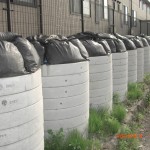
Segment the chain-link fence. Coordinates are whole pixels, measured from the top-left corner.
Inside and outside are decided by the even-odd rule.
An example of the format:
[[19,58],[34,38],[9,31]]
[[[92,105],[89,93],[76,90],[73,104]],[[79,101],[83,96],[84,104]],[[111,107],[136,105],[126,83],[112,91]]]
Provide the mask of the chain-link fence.
[[[33,34],[41,34],[39,33],[48,34],[58,34],[69,35],[73,34],[77,32],[81,32],[81,16],[80,7],[78,7],[77,2],[75,6],[71,0],[0,0],[0,31],[7,31],[11,29],[12,32],[16,32],[24,36],[27,36]],[[125,14],[122,8],[118,6],[113,9],[113,6],[108,6],[108,7],[96,0],[90,0],[90,3],[85,3],[84,20],[84,31],[103,32],[107,32],[111,33],[113,32],[117,32],[123,35],[132,33],[133,34],[139,34],[140,32],[146,34],[150,34],[150,29],[150,25],[146,22],[141,22],[139,19],[131,17],[129,14]],[[10,4],[7,3],[10,2]]]

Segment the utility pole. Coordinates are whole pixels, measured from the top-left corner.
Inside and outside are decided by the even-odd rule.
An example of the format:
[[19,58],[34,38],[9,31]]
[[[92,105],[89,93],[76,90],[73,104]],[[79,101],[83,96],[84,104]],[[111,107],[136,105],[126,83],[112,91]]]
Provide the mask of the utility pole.
[[82,32],[84,32],[84,16],[83,3],[84,0],[81,0],[81,20]]

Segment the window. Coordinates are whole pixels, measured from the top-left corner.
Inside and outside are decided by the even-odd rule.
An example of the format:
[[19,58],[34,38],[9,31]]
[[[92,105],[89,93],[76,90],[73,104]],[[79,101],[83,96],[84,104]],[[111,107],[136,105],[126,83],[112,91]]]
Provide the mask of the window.
[[117,3],[118,7],[118,11],[120,11],[120,5],[121,4]]
[[83,10],[85,15],[90,15],[90,0],[84,0],[83,3]]
[[146,11],[146,4],[144,2],[143,5],[142,9],[145,11]]
[[75,13],[79,13],[80,15],[81,11],[81,1],[79,0],[72,0],[71,5],[72,3],[71,7],[72,5],[71,9],[72,7],[72,12]]
[[[81,0],[71,0],[71,11],[72,13],[81,14]],[[83,3],[83,11],[84,15],[90,15],[90,0],[84,0]]]
[[20,2],[33,4],[34,2],[34,0],[16,0],[14,1]]
[[[37,0],[10,0],[10,2],[15,4],[22,5],[32,6],[36,6],[37,2]],[[1,3],[1,1],[4,2],[2,1],[6,2],[6,0],[0,0]]]
[[104,11],[103,9],[104,13],[103,19],[104,17],[104,19],[108,19],[108,1],[107,0],[103,0]]
[[99,23],[100,19],[100,0],[95,0],[95,19],[96,23]]
[[137,15],[136,11],[132,10],[132,24],[135,28],[137,25]]
[[124,10],[123,8],[124,12],[124,23],[127,24],[128,24],[128,7],[124,6],[123,5]]
[[142,10],[143,5],[143,1],[141,0],[139,0],[139,8],[141,8]]

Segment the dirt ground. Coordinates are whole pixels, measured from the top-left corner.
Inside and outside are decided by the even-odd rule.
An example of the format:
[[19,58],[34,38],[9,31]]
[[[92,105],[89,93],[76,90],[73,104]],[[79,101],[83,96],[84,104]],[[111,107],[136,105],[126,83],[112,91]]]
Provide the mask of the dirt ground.
[[141,139],[140,140],[140,144],[141,142],[139,149],[142,150],[150,150],[150,107],[145,115],[144,119],[141,123],[140,134],[143,134],[143,138]]

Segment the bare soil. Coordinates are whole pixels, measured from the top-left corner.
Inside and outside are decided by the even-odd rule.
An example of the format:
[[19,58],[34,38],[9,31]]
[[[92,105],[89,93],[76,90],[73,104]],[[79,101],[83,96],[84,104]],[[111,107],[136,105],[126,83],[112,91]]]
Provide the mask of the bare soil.
[[141,142],[139,149],[142,150],[150,150],[150,108],[148,108],[148,110],[145,115],[143,121],[142,119],[141,125],[140,134],[143,134],[143,138],[141,139],[140,140],[140,144]]

